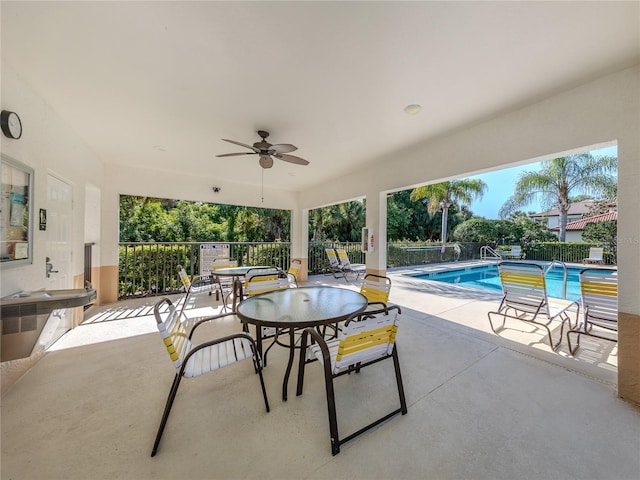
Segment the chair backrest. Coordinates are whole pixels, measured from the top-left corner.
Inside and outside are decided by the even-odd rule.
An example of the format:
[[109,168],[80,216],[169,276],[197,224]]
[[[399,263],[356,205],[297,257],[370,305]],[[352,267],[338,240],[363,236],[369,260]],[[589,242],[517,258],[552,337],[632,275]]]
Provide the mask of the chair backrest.
[[297,281],[300,274],[301,269],[302,265],[301,261],[298,259],[294,259],[293,261],[292,259],[288,272],[287,270],[287,274],[294,284],[297,286]]
[[388,277],[371,274],[366,274],[362,285],[361,286],[360,293],[367,297],[368,303],[374,303],[379,302],[386,305],[388,303],[391,286],[391,281]]
[[339,267],[340,263],[336,254],[335,250],[332,248],[326,248],[325,251],[329,261],[331,267]]
[[261,276],[268,275],[274,277],[272,278],[277,278],[281,276],[281,270],[276,267],[255,267],[257,268],[252,268],[247,271],[245,275],[245,289],[251,280],[255,276]]
[[227,258],[223,258],[225,259],[215,259],[213,263],[212,268],[214,270],[225,268],[228,268],[237,267],[238,265],[236,260],[231,260]]
[[299,276],[301,268],[301,262],[299,259],[295,259],[291,261],[291,263],[289,269],[287,273],[293,275],[297,278]]
[[510,255],[515,256],[520,256],[521,254],[521,246],[519,245],[514,245],[512,246],[511,247],[511,251]]
[[[218,259],[214,260],[212,267],[212,274],[215,278],[215,270],[226,268],[230,268],[237,267],[237,261],[226,258],[227,259]],[[233,277],[226,276],[224,277],[218,276],[217,279],[218,284],[222,287],[231,287],[233,284]]]
[[178,265],[178,271],[179,277],[186,291],[188,294],[192,284],[184,268],[180,265]]
[[616,271],[608,269],[604,270],[586,269],[579,274],[583,309],[586,321],[617,331],[618,309],[618,277]]
[[280,290],[290,288],[290,284],[288,278],[285,276],[281,276],[278,272],[274,273],[271,272],[267,273],[259,273],[251,276],[247,281],[245,292],[247,296],[251,296],[276,290]]
[[359,363],[364,363],[388,356],[393,352],[400,314],[399,306],[392,307],[361,314],[348,319],[342,331],[336,353],[335,364],[333,373],[338,373],[342,368]]
[[[185,355],[191,350],[192,344],[188,338],[187,332],[180,319],[180,313],[172,302],[168,298],[164,298],[154,305],[154,315],[157,323],[157,327],[162,337],[168,353],[177,371],[181,368]],[[165,319],[163,321],[161,309],[166,303],[168,311]]]
[[591,247],[589,251],[589,260],[595,260],[599,261],[603,260],[604,248],[602,247]]
[[499,264],[499,270],[503,293],[504,297],[503,302],[505,306],[510,306],[518,309],[522,311],[534,313],[539,311],[543,306],[543,311],[548,314],[549,312],[546,290],[546,285],[543,268],[540,265],[528,263],[507,263],[503,262]]
[[349,268],[351,265],[348,256],[347,252],[343,249],[341,248],[337,248],[336,251],[341,265],[345,268]]

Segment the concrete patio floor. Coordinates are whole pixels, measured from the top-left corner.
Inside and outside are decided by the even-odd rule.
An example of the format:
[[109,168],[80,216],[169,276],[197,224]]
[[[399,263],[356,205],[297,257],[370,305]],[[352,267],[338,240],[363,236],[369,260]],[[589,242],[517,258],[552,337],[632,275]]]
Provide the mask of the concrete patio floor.
[[[295,479],[353,478],[508,479],[640,479],[640,408],[616,398],[616,344],[585,339],[576,358],[568,355],[565,339],[558,353],[552,352],[545,340],[545,331],[520,322],[511,322],[498,336],[490,330],[485,312],[496,307],[500,296],[417,280],[403,275],[407,271],[393,271],[391,301],[404,309],[397,343],[408,404],[408,415],[397,416],[343,446],[339,455],[331,456],[322,372],[318,365],[308,366],[304,394],[296,398],[294,380],[289,383],[289,401],[283,402],[280,394],[287,352],[280,348],[272,350],[264,375],[272,411],[266,414],[259,386],[249,361],[182,383],[156,458],[148,457],[174,372],[156,329],[150,306],[158,299],[138,300],[87,310],[85,323],[67,334],[2,397],[2,479],[221,479],[254,478]],[[397,400],[391,362],[383,363],[342,378],[336,384],[339,428],[343,436],[394,407]],[[205,294],[186,308],[190,318],[220,311]],[[325,284],[357,289],[359,285],[329,276],[312,276],[308,284]],[[238,322],[207,326],[202,338],[240,330]]]

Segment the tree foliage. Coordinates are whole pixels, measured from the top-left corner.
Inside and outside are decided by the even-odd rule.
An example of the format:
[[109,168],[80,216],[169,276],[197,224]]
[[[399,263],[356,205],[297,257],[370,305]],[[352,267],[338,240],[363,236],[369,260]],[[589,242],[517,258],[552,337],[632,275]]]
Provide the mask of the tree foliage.
[[208,242],[231,241],[290,241],[290,211],[185,201],[122,195],[120,199],[120,242]]
[[595,157],[588,153],[568,156],[556,158],[545,163],[541,171],[524,172],[520,176],[515,186],[513,195],[505,202],[500,211],[500,217],[504,218],[520,207],[529,203],[538,197],[542,198],[542,205],[546,208],[557,208],[560,213],[560,228],[559,241],[565,241],[567,215],[571,202],[571,195],[579,192],[604,198],[610,198],[617,195],[617,158],[608,156]]
[[486,191],[487,185],[482,180],[474,179],[462,179],[442,182],[436,184],[420,186],[414,189],[411,193],[411,200],[425,200],[428,213],[432,216],[441,209],[442,213],[441,239],[444,243],[447,238],[449,209],[454,206],[459,209],[463,206],[470,206],[474,199],[482,197]]
[[548,242],[557,241],[556,236],[545,226],[529,219],[524,213],[521,212],[511,217],[509,220],[491,220],[476,218],[471,219],[459,225],[453,232],[453,236],[456,241],[463,242],[476,242],[494,246],[516,244],[525,245],[537,242]]

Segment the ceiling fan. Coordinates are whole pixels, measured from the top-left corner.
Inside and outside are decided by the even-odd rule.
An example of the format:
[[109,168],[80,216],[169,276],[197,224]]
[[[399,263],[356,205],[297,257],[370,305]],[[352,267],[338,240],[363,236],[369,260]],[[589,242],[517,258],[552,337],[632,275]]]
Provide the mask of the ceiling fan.
[[255,142],[252,146],[247,144],[227,139],[222,140],[251,149],[253,152],[230,153],[217,155],[217,157],[225,157],[243,155],[251,155],[255,154],[259,155],[259,163],[264,170],[273,167],[273,157],[291,163],[301,165],[309,165],[308,161],[299,157],[287,154],[298,149],[292,144],[270,144],[265,140],[269,136],[269,132],[260,130],[256,133],[261,137],[261,141]]

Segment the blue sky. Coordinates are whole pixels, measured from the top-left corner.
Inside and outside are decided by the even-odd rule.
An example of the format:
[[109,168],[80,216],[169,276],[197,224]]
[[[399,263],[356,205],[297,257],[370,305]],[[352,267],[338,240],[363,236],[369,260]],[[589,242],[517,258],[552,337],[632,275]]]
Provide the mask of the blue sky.
[[[471,205],[470,210],[476,215],[484,217],[488,219],[497,219],[499,210],[506,200],[512,195],[514,186],[522,172],[538,170],[541,165],[540,161],[526,165],[501,170],[473,176],[467,178],[474,179],[482,179],[487,185],[487,191],[481,201],[476,201]],[[595,156],[609,155],[612,156],[617,156],[617,147],[613,146],[602,149],[590,151]],[[543,210],[538,201],[521,208],[521,210],[527,212],[532,211],[539,212]]]

